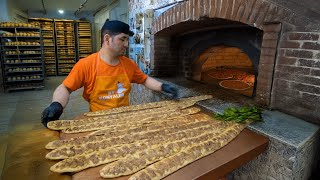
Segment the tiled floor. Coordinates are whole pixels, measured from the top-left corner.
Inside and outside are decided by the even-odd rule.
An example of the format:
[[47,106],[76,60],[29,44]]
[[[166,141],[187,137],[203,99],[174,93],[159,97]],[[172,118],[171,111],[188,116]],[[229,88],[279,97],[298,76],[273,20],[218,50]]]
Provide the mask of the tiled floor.
[[[65,77],[48,77],[45,82],[46,82],[45,88],[40,90],[14,91],[16,92],[5,93],[1,92],[0,95],[0,163],[0,178],[2,173],[3,168],[6,162],[5,160],[7,149],[8,144],[14,139],[10,138],[14,136],[18,133],[30,130],[40,130],[44,128],[41,122],[41,113],[51,102],[53,92],[58,85],[62,82]],[[82,89],[77,91],[72,93],[70,99],[68,106],[65,109],[60,119],[71,119],[75,116],[88,111],[88,103],[82,99]]]

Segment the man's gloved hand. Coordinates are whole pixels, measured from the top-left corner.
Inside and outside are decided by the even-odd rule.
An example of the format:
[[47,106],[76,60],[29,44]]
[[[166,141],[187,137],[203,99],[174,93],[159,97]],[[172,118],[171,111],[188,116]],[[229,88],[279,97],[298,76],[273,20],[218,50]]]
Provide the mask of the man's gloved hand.
[[41,121],[44,126],[47,127],[47,123],[51,121],[58,120],[61,115],[63,111],[63,109],[62,105],[58,102],[54,102],[50,104],[50,106],[45,109],[42,113]]
[[172,98],[177,98],[178,94],[178,89],[174,87],[171,85],[163,83],[161,87],[162,91],[163,91],[172,95]]

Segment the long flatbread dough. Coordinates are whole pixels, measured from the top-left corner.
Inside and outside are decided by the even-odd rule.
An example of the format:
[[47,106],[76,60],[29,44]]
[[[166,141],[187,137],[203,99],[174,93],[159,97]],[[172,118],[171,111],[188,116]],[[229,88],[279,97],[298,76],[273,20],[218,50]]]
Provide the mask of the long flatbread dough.
[[62,146],[49,152],[46,156],[47,159],[65,159],[71,157],[76,156],[95,151],[112,147],[116,147],[122,144],[126,144],[147,139],[152,140],[154,136],[163,136],[180,131],[193,128],[202,126],[208,124],[208,122],[204,121],[198,121],[200,122],[196,122],[184,124],[167,128],[136,133],[123,135],[121,136],[108,138],[101,141],[92,141],[81,145],[69,146]]
[[[175,111],[162,112],[154,113],[153,116],[147,115],[140,116],[121,119],[118,119],[117,122],[119,124],[127,125],[129,124],[150,123],[161,120],[166,119],[172,119],[181,116],[185,116],[190,114],[194,114],[200,112],[200,109],[195,107],[191,107],[193,108],[181,109],[183,110],[175,109],[173,110]],[[108,120],[106,121],[101,121],[90,123],[84,125],[78,126],[72,126],[68,128],[62,130],[62,132],[67,133],[74,133],[85,132],[103,129],[116,123],[113,120]]]
[[57,140],[50,142],[46,145],[46,149],[54,149],[58,148],[62,146],[71,146],[88,143],[88,142],[101,141],[109,138],[118,136],[146,131],[161,129],[165,127],[169,128],[170,127],[177,127],[183,125],[183,124],[192,123],[200,121],[207,120],[208,120],[212,118],[202,113],[198,113],[200,114],[196,114],[188,116],[183,117],[183,116],[172,119],[156,122],[152,124],[148,124],[140,126],[127,126],[116,124],[118,125],[111,126],[108,128],[94,132],[93,133],[86,136],[78,137],[69,139],[61,140]]
[[[207,132],[218,132],[216,127],[225,128],[225,124],[214,122],[208,123],[208,125],[182,131],[173,134],[161,136],[155,136],[153,141],[146,140],[134,143],[128,144],[124,144],[117,147],[112,148],[108,148],[104,150],[100,150],[95,152],[89,153],[82,155],[69,158],[61,161],[57,163],[53,166],[51,168],[52,171],[61,173],[66,172],[77,172],[87,168],[97,166],[103,164],[109,163],[120,159],[122,162],[124,157],[127,159],[130,154],[136,153],[143,152],[151,147],[156,147],[162,144],[169,144],[175,141],[181,141],[181,139],[188,139],[188,142],[185,142],[185,144],[191,144],[199,140],[199,136],[204,134]],[[171,148],[171,146],[168,145],[168,148]],[[198,139],[194,138],[198,136]]]
[[[172,156],[163,159],[155,163],[136,173],[129,178],[129,180],[141,180],[148,179],[159,180],[165,177],[183,167],[195,161],[196,160],[208,155],[214,152],[227,144],[237,136],[246,126],[242,124],[234,124],[233,126],[228,128],[222,133],[220,135],[209,140],[198,144],[189,148],[183,150],[179,152]],[[104,171],[100,171],[100,175],[103,177],[112,177],[112,175],[106,175]]]
[[182,104],[188,101],[190,101],[197,102],[203,100],[210,99],[213,97],[210,95],[201,95],[203,96],[198,96],[186,98],[184,98],[179,101],[165,101],[155,102],[138,105],[125,106],[117,108],[107,109],[109,110],[103,110],[92,112],[85,113],[86,116],[99,116],[103,115],[119,113],[124,112],[136,111],[138,110],[147,109],[165,106],[179,103]]

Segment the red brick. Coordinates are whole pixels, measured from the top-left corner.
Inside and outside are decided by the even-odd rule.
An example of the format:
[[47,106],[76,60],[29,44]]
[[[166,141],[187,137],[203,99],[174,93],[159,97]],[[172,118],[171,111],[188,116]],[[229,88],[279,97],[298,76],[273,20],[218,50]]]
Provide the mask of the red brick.
[[269,10],[268,8],[267,14],[265,18],[264,22],[275,22],[274,15],[278,13],[279,9],[278,6],[272,3],[270,3]]
[[163,28],[164,30],[164,16],[162,13],[160,16],[160,30],[159,30],[160,32]]
[[289,40],[310,40],[317,41],[319,39],[319,35],[317,34],[310,33],[300,32],[297,32],[293,33],[289,33]]
[[244,1],[242,0],[235,0],[234,5],[234,7],[232,13],[231,19],[234,20],[235,20],[237,13],[239,9],[239,7],[241,3],[241,1]]
[[167,23],[167,27],[170,27],[172,24],[172,19],[173,13],[172,8],[171,8],[167,10],[167,18],[168,22]]
[[222,3],[221,5],[221,0],[216,0],[216,12],[215,16],[218,17],[220,17],[221,7]]
[[310,75],[315,76],[316,76],[320,77],[320,70],[318,69],[311,69]]
[[292,73],[288,73],[277,71],[274,76],[274,78],[283,79],[285,79],[290,80],[288,79],[293,80],[294,80],[297,75]]
[[256,20],[259,13],[261,13],[260,10],[262,3],[262,1],[260,0],[256,0],[254,6],[253,5],[252,10],[249,18],[248,19],[248,24],[252,24],[255,23]]
[[309,75],[310,73],[310,68],[300,67],[293,66],[281,65],[278,64],[276,68],[276,70],[277,70],[283,73],[291,73],[303,75]]
[[316,86],[304,84],[305,83],[291,83],[291,87],[293,90],[297,90],[299,91],[311,93],[316,94],[320,94],[320,88]]
[[194,10],[193,9],[194,14],[193,12],[193,18],[191,19],[195,20],[199,20],[200,18],[200,11],[201,13],[199,5],[199,0],[193,0],[194,4],[193,8]]
[[204,17],[209,17],[210,7],[210,0],[204,0],[202,5],[203,5],[202,9],[203,9],[201,16]]
[[281,57],[278,57],[278,64],[281,65],[296,65],[297,61],[297,58],[287,57],[283,56],[279,56]]
[[258,27],[261,27],[259,26],[263,25],[266,15],[267,15],[270,4],[269,2],[263,1],[260,9],[256,20],[255,22]]
[[186,2],[186,7],[185,20],[190,20],[192,16],[192,0],[191,2],[190,0]]
[[[296,76],[295,74],[294,80],[296,83],[300,83],[307,84],[315,86],[320,86],[320,79],[316,77],[310,77],[309,75],[305,76],[306,75],[301,75],[297,74]],[[311,101],[310,99],[309,101]]]
[[235,2],[234,1],[236,0],[228,0],[227,4],[228,2],[228,8],[226,9],[226,13],[225,18],[227,19],[231,19],[232,15],[232,12],[234,8],[234,4]]
[[260,63],[267,64],[274,64],[275,60],[275,55],[261,55],[260,58]]
[[274,82],[275,87],[283,89],[290,89],[290,82],[288,81],[276,78],[275,77]]
[[261,56],[264,55],[270,56],[274,56],[276,52],[276,49],[274,48],[261,48]]
[[242,22],[246,24],[247,24],[248,20],[249,17],[251,12],[252,12],[252,8],[255,2],[255,0],[248,0],[248,2],[247,0],[248,4],[246,4],[244,13],[240,20]]
[[281,24],[279,23],[275,23],[273,24],[267,24],[263,25],[263,31],[266,32],[279,32],[281,29]]
[[320,61],[316,60],[311,59],[313,60],[301,59],[299,59],[298,61],[298,65],[300,66],[311,67],[316,68],[320,68]]
[[[220,14],[220,18],[224,18],[225,19],[227,11],[229,6],[229,0],[222,0],[221,9]],[[231,7],[232,5],[233,4],[230,5]]]
[[215,0],[211,0],[210,2],[211,4],[210,5],[209,16],[210,18],[214,18],[216,14],[216,7]]
[[182,14],[181,10],[182,12],[181,8],[182,4],[178,4],[176,8],[176,13],[175,11],[176,15],[176,24],[180,23],[181,21],[181,12]]
[[297,57],[302,58],[312,59],[313,55],[313,52],[305,50],[295,50],[287,49],[285,53],[285,56],[293,57]]
[[261,70],[263,72],[273,72],[274,67],[274,63],[262,64],[264,63],[259,63],[259,72]]
[[316,42],[304,42],[302,48],[303,49],[320,50],[320,44]]
[[185,21],[186,18],[185,17],[186,15],[185,14],[187,10],[186,9],[186,4],[188,3],[184,2],[183,2],[180,7],[180,12],[181,10],[180,15],[181,22]]
[[264,40],[274,40],[279,38],[279,33],[275,32],[264,32],[263,37]]
[[264,41],[263,39],[262,46],[263,47],[272,48],[276,48],[277,46],[278,40],[276,39],[268,40],[270,39],[265,39]]
[[177,17],[177,10],[176,10],[178,5],[175,5],[172,9],[172,21],[171,25],[174,25],[178,23],[176,22],[177,20],[176,21]]
[[236,21],[240,21],[240,20],[244,13],[246,7],[246,3],[245,0],[241,0],[241,3],[240,3],[238,11],[235,18]]
[[300,47],[300,43],[296,41],[288,41],[284,40],[280,42],[280,48],[299,48]]

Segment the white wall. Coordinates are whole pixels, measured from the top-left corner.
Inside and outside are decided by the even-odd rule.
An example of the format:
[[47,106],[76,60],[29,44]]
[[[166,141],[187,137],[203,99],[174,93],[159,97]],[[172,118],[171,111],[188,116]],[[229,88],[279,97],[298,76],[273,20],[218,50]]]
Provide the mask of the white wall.
[[4,22],[9,21],[8,10],[7,0],[0,0],[0,22]]
[[0,21],[3,22],[9,21],[12,22],[27,22],[28,16],[25,12],[21,11],[18,7],[14,6],[16,5],[12,2],[14,1],[6,0],[0,0]]
[[95,43],[96,49],[97,52],[100,48],[101,43],[100,40],[100,33],[101,28],[107,19],[114,20],[119,20],[128,23],[128,1],[126,0],[113,0],[115,1],[111,1],[109,5],[104,8],[97,13],[95,14],[94,19],[94,34],[96,45]]

